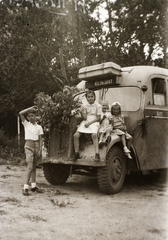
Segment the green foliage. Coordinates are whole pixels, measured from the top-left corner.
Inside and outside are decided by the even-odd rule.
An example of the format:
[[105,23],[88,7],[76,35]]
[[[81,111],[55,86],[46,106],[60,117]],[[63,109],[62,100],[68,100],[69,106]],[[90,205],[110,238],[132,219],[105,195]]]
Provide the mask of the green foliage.
[[[47,89],[48,93],[53,93],[61,89],[65,83],[63,78],[60,73],[59,61],[56,61],[54,71],[52,71],[52,58],[57,57],[58,49],[58,42],[53,40],[52,24],[53,20],[51,14],[46,10],[35,8],[28,10],[25,8],[19,8],[14,5],[0,2],[1,31],[1,43],[0,48],[1,52],[0,61],[1,65],[0,88],[1,98],[0,104],[5,107],[0,111],[11,110],[17,112],[31,104],[36,93]],[[8,102],[4,100],[8,98]]]
[[[81,67],[81,59],[79,39],[79,29],[82,29],[81,34],[82,40],[87,42],[94,34],[94,26],[100,29],[100,24],[89,15],[89,13],[84,14],[81,7],[78,7],[78,12],[75,12],[73,2],[66,2],[66,9],[57,9],[49,4],[50,1],[35,1],[36,5],[39,3],[41,7],[39,8],[32,3],[25,1],[20,2],[12,0],[10,1],[0,1],[0,36],[1,40],[0,49],[1,53],[0,60],[0,68],[1,72],[0,81],[0,96],[1,112],[10,110],[15,112],[15,114],[22,109],[27,107],[32,104],[35,94],[39,92],[45,92],[51,95],[55,92],[60,91],[65,84],[70,84],[76,83],[78,69]],[[63,62],[66,74],[67,74],[67,80],[63,71],[61,63],[60,47],[63,51]],[[64,10],[68,10],[68,14],[65,16],[56,15],[55,12],[60,12]],[[77,28],[77,15],[79,18],[79,25]],[[92,23],[92,29],[89,28]],[[98,30],[96,30],[99,35]]]
[[[48,147],[49,133],[54,127],[58,130],[56,131],[60,131],[64,129],[70,124],[70,120],[72,116],[77,113],[72,113],[72,110],[77,109],[79,106],[79,102],[75,101],[73,97],[73,93],[68,89],[68,91],[59,92],[52,95],[52,97],[47,94],[43,92],[38,93],[35,98],[34,103],[38,108],[38,120],[39,124],[43,127],[44,131],[44,144],[47,149]],[[70,88],[71,91],[74,88]]]
[[52,96],[52,97],[42,92],[37,94],[34,101],[35,105],[37,105],[38,109],[39,122],[44,128],[44,130],[48,130],[48,128],[53,128],[53,127],[59,130],[61,130],[70,123],[71,111],[76,108],[78,103],[73,99],[72,93],[69,92],[68,94],[60,91],[61,92],[55,93]]
[[[167,41],[163,39],[164,28],[163,23],[164,16],[163,11],[164,1],[156,0],[118,0],[114,1],[108,0],[87,0],[84,14],[82,6],[78,6],[76,12],[74,6],[74,1],[65,0],[65,7],[58,8],[53,6],[52,1],[48,0],[23,1],[11,0],[1,0],[0,5],[0,69],[1,73],[0,78],[0,114],[11,112],[15,115],[21,110],[32,105],[35,95],[40,92],[45,92],[46,96],[52,96],[49,104],[52,111],[57,113],[58,122],[61,118],[60,111],[55,104],[61,97],[58,100],[53,94],[62,90],[64,85],[68,85],[72,86],[78,82],[77,75],[79,68],[85,65],[91,65],[109,61],[115,62],[122,66],[145,64],[150,64],[153,59],[153,55],[157,48],[163,48]],[[156,64],[163,66],[163,55],[158,55],[155,60]],[[101,4],[106,4],[107,15],[98,11],[98,7],[101,12]],[[106,15],[104,21],[99,17],[102,15]],[[54,113],[45,113],[46,118]],[[45,100],[47,105],[49,100]],[[107,28],[103,28],[105,24]]]
[[14,148],[6,146],[5,147],[1,146],[0,147],[0,165],[3,164],[11,164],[9,165],[14,164],[14,165],[18,164],[25,165],[25,160],[24,162],[25,156],[25,155],[22,150],[18,148]]
[[23,159],[24,161],[25,157],[23,150],[23,147],[19,148],[18,147],[18,141],[17,137],[10,139],[7,136],[6,137],[3,129],[0,129],[0,165],[3,164],[8,164],[6,163],[14,164],[18,164],[22,163],[23,165]]
[[114,38],[115,46],[117,50],[117,57],[116,62],[123,66],[134,65],[149,65],[156,58],[163,58],[158,55],[154,57],[155,50],[156,46],[159,48],[163,48],[162,37],[163,16],[162,11],[162,2],[158,0],[137,0],[133,1],[125,0],[119,0],[114,2],[111,6],[111,10],[113,11],[114,32]]

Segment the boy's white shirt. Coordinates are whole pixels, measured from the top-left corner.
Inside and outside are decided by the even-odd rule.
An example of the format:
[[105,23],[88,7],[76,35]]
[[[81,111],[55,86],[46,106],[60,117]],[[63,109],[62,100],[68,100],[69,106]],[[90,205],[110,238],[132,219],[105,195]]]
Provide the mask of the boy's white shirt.
[[22,123],[24,127],[25,131],[25,140],[31,140],[35,141],[39,140],[39,135],[43,135],[43,131],[42,127],[38,124],[37,123],[33,124],[25,119]]

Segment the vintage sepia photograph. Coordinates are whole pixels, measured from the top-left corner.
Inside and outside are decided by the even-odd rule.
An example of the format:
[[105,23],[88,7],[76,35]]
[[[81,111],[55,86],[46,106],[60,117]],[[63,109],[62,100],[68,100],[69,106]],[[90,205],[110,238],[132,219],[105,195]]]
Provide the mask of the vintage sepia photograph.
[[0,190],[0,240],[168,240],[168,0],[0,0]]

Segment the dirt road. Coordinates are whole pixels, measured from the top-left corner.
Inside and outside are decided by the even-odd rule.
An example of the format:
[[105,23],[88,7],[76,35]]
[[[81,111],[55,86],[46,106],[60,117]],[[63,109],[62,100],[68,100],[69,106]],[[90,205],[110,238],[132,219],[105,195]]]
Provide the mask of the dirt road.
[[75,176],[70,177],[65,185],[61,186],[52,186],[46,181],[43,175],[42,169],[37,169],[37,175],[38,185],[44,190],[43,194],[32,193],[27,197],[22,195],[22,184],[23,186],[26,167],[24,166],[0,165],[0,187],[1,191],[0,202],[0,239],[7,240],[121,240],[119,239],[128,240],[164,240],[168,239],[168,193],[167,188],[160,188],[159,182],[153,177],[146,175],[137,178],[129,177],[127,178],[123,189],[120,193],[110,196],[102,194],[99,190],[96,179],[84,176]]

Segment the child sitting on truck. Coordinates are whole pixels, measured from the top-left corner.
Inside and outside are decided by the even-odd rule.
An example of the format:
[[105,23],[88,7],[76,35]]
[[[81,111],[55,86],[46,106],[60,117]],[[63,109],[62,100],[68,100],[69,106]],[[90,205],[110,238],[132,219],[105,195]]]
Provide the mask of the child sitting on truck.
[[111,130],[108,128],[111,128],[109,122],[109,118],[111,115],[111,113],[107,111],[109,108],[108,102],[104,100],[104,102],[103,100],[101,104],[102,106],[102,111],[100,123],[99,134],[99,148],[102,148],[103,146],[107,146],[109,142],[110,138],[109,137],[109,131],[107,130]]
[[111,128],[113,133],[114,131],[119,137],[120,135],[121,139],[122,142],[125,155],[130,159],[132,159],[131,155],[130,154],[130,149],[132,141],[132,136],[129,134],[128,134],[123,115],[121,115],[121,107],[120,103],[116,102],[115,101],[112,105],[111,109],[111,113],[112,115],[110,121],[112,128]]
[[75,153],[74,160],[77,160],[79,157],[79,139],[81,135],[81,134],[85,133],[86,134],[91,134],[91,135],[93,142],[95,153],[95,161],[100,161],[100,156],[98,150],[98,132],[100,119],[102,108],[100,104],[96,102],[95,103],[96,96],[94,92],[95,91],[89,90],[86,94],[86,98],[88,102],[87,104],[83,104],[79,109],[80,112],[83,119],[83,120],[78,127],[76,132],[74,135],[74,143]]

